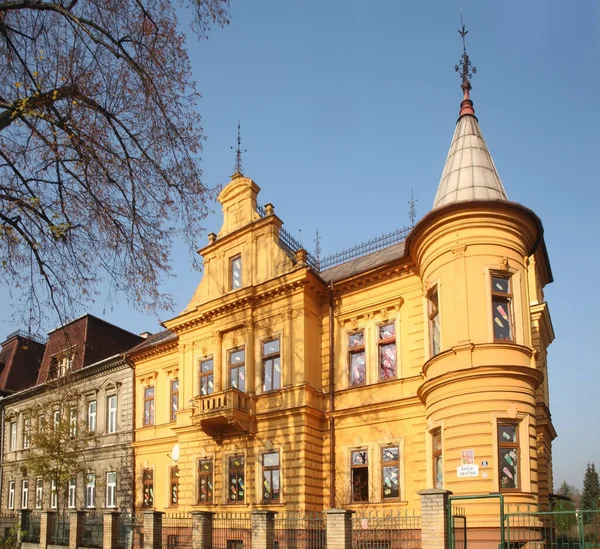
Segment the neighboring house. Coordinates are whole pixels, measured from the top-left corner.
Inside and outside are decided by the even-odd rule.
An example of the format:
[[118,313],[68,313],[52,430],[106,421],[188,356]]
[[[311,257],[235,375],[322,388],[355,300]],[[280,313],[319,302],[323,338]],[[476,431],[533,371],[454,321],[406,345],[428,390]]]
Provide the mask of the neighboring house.
[[[419,510],[421,489],[442,488],[457,494],[503,493],[506,503],[547,502],[552,486],[552,441],[556,435],[550,418],[546,350],[554,336],[543,287],[553,281],[540,219],[530,209],[508,200],[475,116],[468,85],[463,84],[464,97],[454,135],[432,210],[396,242],[376,242],[367,256],[356,250],[328,268],[318,264],[284,231],[272,205],[258,206],[259,186],[238,172],[218,195],[224,218],[220,232],[208,235],[208,244],[200,252],[204,261],[204,275],[188,307],[176,317],[163,323],[168,330],[149,338],[127,354],[135,368],[136,414],[135,437],[136,508],[227,511],[256,509],[315,510],[345,506],[400,507]],[[497,525],[498,501],[475,501],[470,526]],[[381,199],[394,200],[393,184],[380,182]],[[362,223],[359,207],[351,221]]]
[[26,467],[26,457],[38,451],[34,446],[34,430],[56,429],[60,422],[68,422],[69,436],[78,441],[85,432],[95,433],[94,444],[82,447],[80,463],[84,464],[85,470],[74,475],[61,489],[60,498],[66,508],[108,508],[131,509],[132,471],[132,451],[131,447],[133,422],[132,383],[132,370],[121,354],[143,339],[91,315],[86,315],[50,332],[35,386],[2,398],[4,413],[4,430],[2,504],[5,509],[26,508],[48,509],[57,507],[57,487],[52,480],[32,476]]

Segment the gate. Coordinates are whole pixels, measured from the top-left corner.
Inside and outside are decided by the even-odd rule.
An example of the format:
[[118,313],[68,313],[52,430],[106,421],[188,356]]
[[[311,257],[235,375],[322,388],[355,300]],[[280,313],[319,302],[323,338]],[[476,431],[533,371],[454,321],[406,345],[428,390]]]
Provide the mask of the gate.
[[505,514],[506,538],[509,549],[518,549],[524,546],[534,549],[600,549],[600,510],[587,510],[575,509],[571,502],[561,501],[550,504],[519,504],[509,505]]
[[[504,506],[504,498],[502,494],[483,494],[479,495],[472,495],[450,496],[447,503],[448,507],[447,511],[448,523],[448,543],[449,549],[467,549],[468,532],[467,527],[467,517],[464,509],[453,506],[453,502],[471,500],[482,500],[493,499],[498,500],[499,506],[499,528],[500,548],[505,547],[505,535],[503,526],[505,521]],[[587,548],[590,549],[600,549],[600,547],[596,548]],[[555,547],[551,549],[561,549]]]

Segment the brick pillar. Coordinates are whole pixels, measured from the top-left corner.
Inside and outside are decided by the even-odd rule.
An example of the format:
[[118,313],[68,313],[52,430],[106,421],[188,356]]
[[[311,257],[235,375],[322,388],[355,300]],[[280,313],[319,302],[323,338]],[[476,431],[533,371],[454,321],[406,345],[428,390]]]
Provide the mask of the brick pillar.
[[56,511],[42,511],[40,521],[40,540],[39,549],[46,549],[50,542],[51,535],[54,527],[54,523],[56,518]]
[[85,523],[85,511],[78,510],[70,512],[69,519],[69,549],[76,549],[83,544],[83,538]]
[[422,540],[422,549],[449,549],[448,516],[448,498],[452,493],[452,491],[436,489],[426,489],[417,492],[421,497],[421,516],[422,528],[421,532]]
[[213,527],[213,512],[196,511],[191,513],[192,517],[192,549],[212,549]]
[[143,514],[143,528],[144,538],[143,549],[162,549],[162,521],[164,513],[156,511],[145,511]]
[[117,511],[110,511],[103,514],[103,545],[102,549],[116,549],[119,536],[119,521],[120,513]]
[[339,509],[330,509],[326,511],[326,545],[327,549],[352,549],[352,515],[354,511]]
[[28,534],[32,533],[28,530],[30,530],[31,522],[30,523],[31,510],[27,509],[21,509],[19,512],[19,528],[17,529],[16,536],[17,547],[19,547],[22,541],[23,533],[27,532]]
[[274,549],[274,535],[275,525],[274,520],[276,512],[271,511],[260,510],[256,511],[252,511],[252,549]]

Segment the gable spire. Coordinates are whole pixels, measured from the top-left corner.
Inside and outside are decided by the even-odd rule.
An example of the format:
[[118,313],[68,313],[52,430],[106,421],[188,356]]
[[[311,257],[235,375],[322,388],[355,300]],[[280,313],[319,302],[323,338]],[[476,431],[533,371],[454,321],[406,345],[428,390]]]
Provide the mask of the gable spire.
[[466,49],[466,36],[469,32],[466,28],[461,14],[461,27],[458,31],[462,39],[463,51],[459,64],[455,66],[455,71],[461,75],[461,87],[463,94],[457,124],[433,205],[433,209],[448,204],[481,200],[508,200],[507,196],[479,126],[470,96],[471,86],[470,79],[476,73],[476,69],[472,64]]
[[237,148],[231,147],[230,146],[231,150],[236,150],[236,159],[234,165],[234,173],[232,179],[238,177],[243,176],[242,155],[243,152],[247,152],[247,149],[241,149],[241,133],[240,120],[238,120],[237,131]]

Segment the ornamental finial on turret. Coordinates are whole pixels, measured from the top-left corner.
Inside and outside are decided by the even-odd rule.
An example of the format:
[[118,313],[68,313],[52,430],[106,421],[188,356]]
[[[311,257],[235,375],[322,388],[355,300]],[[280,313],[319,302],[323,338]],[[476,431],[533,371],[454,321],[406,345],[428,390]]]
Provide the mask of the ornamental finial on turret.
[[231,149],[236,151],[236,160],[234,166],[234,174],[231,178],[239,177],[243,175],[242,157],[242,153],[247,151],[247,149],[241,149],[241,133],[240,122],[238,119],[237,145],[237,148],[231,147]]
[[477,71],[476,67],[472,65],[466,49],[466,42],[465,38],[469,31],[466,28],[463,21],[462,12],[461,13],[461,27],[458,31],[461,36],[463,45],[463,52],[459,64],[455,65],[455,71],[459,73],[462,81],[461,86],[463,93],[463,100],[461,103],[461,108],[459,113],[459,117],[465,114],[469,114],[474,115],[473,103],[470,98],[470,91],[472,88],[470,81],[470,79]]

